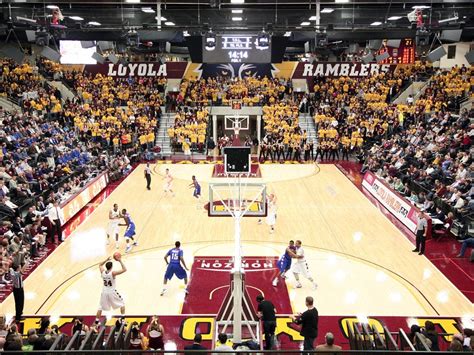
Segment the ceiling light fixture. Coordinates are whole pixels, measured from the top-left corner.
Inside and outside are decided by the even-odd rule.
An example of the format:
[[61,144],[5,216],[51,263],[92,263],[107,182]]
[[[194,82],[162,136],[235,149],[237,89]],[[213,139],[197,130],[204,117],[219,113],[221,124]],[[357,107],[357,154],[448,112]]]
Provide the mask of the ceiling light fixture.
[[331,13],[335,10],[332,8],[325,8],[321,10],[321,13]]
[[257,43],[256,48],[261,50],[268,49],[269,47],[270,40],[270,36],[266,33],[264,29],[263,29],[261,33],[258,35],[257,39]]
[[311,21],[316,21],[317,17],[318,16],[312,16],[308,19]]
[[379,26],[383,23],[382,22],[376,21],[372,23],[371,22],[370,26]]
[[232,12],[234,14],[242,14],[243,12],[243,10],[241,9],[233,9]]
[[455,16],[450,18],[439,20],[438,23],[442,23],[454,21],[458,20],[460,18],[457,16]]
[[242,17],[232,17],[232,21],[242,21]]
[[208,51],[213,51],[216,47],[216,37],[215,33],[212,32],[212,29],[206,34],[205,39],[205,49]]
[[[168,20],[164,17],[161,17],[161,21],[166,21]],[[156,20],[158,20],[158,17],[155,17]]]
[[170,21],[168,21],[164,23],[166,24],[164,25],[171,26],[175,26],[175,23]]
[[58,6],[56,5],[48,5],[46,6],[48,9],[52,9],[53,10],[58,8]]
[[84,19],[82,17],[78,16],[69,16],[70,19],[77,21],[83,21]]
[[231,0],[230,3],[233,4],[241,4],[245,3],[245,0]]
[[156,11],[154,10],[150,7],[146,7],[141,9],[143,11],[141,12],[149,13],[153,13]]
[[292,33],[291,31],[287,31],[286,33],[285,31],[284,37],[290,37]]
[[429,9],[430,7],[431,6],[423,5],[416,5],[411,7],[413,8],[411,9]]
[[141,0],[125,0],[126,3],[140,3]]
[[387,19],[387,20],[391,21],[395,21],[400,19],[403,17],[399,16],[392,16]]
[[335,3],[347,3],[350,1],[348,0],[335,0]]
[[302,26],[306,26],[310,25],[310,22],[306,21],[303,22],[302,21],[300,25]]
[[89,23],[88,21],[88,25],[95,26],[101,26],[101,23],[94,21],[90,21]]

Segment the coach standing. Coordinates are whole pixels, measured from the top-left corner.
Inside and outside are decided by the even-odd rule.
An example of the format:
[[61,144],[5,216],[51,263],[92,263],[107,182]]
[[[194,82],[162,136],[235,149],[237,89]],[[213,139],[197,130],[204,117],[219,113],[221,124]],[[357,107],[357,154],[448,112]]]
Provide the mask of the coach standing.
[[152,172],[149,163],[147,163],[147,164],[144,171],[145,176],[147,184],[146,188],[149,190],[151,190],[151,176]]
[[276,314],[274,305],[269,301],[264,299],[263,295],[259,294],[256,298],[258,305],[257,309],[259,318],[262,320],[263,325],[263,329],[265,336],[265,350],[271,350],[273,346],[273,339],[275,334],[276,324]]
[[24,264],[23,266],[16,264],[10,269],[10,274],[12,279],[13,287],[13,292],[15,303],[15,321],[20,322],[23,313],[24,303],[24,298],[23,279],[22,274],[24,270]]
[[301,325],[300,335],[304,336],[304,341],[303,345],[305,350],[314,350],[314,342],[317,337],[318,331],[318,313],[317,309],[313,305],[314,302],[313,297],[309,296],[305,298],[307,310],[301,314],[300,312],[297,316],[293,316],[293,321],[297,324]]
[[423,255],[425,250],[425,246],[427,233],[428,230],[427,225],[427,220],[424,213],[420,211],[418,214],[418,220],[416,230],[416,248],[411,251],[415,252],[419,252],[419,255]]
[[61,208],[59,204],[59,201],[55,200],[53,203],[53,205],[49,207],[48,212],[48,218],[51,224],[52,228],[52,242],[54,243],[54,237],[56,234],[58,239],[58,243],[62,243],[62,232],[61,227],[64,222],[64,215]]

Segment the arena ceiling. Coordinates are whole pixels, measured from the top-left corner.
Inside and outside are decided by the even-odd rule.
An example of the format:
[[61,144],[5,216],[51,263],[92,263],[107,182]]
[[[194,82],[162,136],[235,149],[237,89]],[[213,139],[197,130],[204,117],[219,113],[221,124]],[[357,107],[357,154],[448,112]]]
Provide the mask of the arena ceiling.
[[[316,15],[316,0],[244,0],[242,4],[233,3],[229,0],[161,0],[161,29],[201,31],[210,27],[217,31],[244,30],[260,30],[265,27],[275,31],[306,31],[315,29],[316,20],[310,18]],[[461,26],[468,27],[474,26],[474,1],[450,0],[415,1],[411,0],[400,1],[334,0],[320,0],[321,15],[320,26],[332,25],[335,29],[358,30],[363,29],[386,30],[409,27],[408,13],[413,12],[413,6],[425,5],[424,13],[425,21],[435,27]],[[8,19],[10,12],[13,19],[20,17],[28,18],[43,22],[52,13],[47,5],[58,5],[65,17],[64,23],[67,27],[99,30],[112,29],[120,29],[124,26],[152,27],[157,25],[157,1],[141,0],[126,0],[122,1],[106,0],[53,0],[49,1],[39,0],[16,0],[10,1],[0,0],[4,19]],[[458,17],[458,19],[440,23],[439,21]],[[241,13],[233,13],[232,10],[241,10]],[[128,1],[141,1],[132,4]],[[370,24],[381,22],[378,26]]]

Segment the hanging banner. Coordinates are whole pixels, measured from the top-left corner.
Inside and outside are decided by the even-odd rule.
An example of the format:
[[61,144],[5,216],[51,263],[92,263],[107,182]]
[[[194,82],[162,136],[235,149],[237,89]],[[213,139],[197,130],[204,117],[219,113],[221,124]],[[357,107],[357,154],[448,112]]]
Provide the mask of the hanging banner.
[[287,62],[271,64],[233,63],[222,63],[218,64],[208,63],[174,62],[161,63],[155,62],[133,62],[125,64],[117,64],[109,63],[83,66],[85,72],[120,78],[135,77],[165,77],[171,79],[205,79],[218,76],[223,77],[243,79],[247,77],[265,77],[287,79],[309,79],[322,76],[331,77],[347,76],[352,77],[365,77],[381,73],[392,72],[396,70],[398,64],[389,64],[350,62],[317,62],[313,63],[303,62]]
[[128,78],[126,77],[166,77],[170,79],[180,79],[183,77],[189,62],[169,62],[165,63],[153,62],[131,62],[133,63],[121,64],[116,64],[110,63],[91,65],[85,65],[84,71],[94,74],[101,74],[107,76]]
[[395,70],[396,66],[397,65],[372,63],[350,62],[319,62],[311,63],[299,62],[293,75],[292,79],[306,79],[314,77],[322,77],[320,76],[331,77],[345,76],[352,77],[363,77],[380,74],[379,73],[391,72]]

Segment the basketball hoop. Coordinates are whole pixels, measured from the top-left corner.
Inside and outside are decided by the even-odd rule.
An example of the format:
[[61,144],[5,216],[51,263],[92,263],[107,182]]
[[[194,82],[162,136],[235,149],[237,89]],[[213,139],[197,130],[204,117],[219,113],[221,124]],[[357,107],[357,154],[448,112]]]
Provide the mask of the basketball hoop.
[[[231,287],[232,291],[229,299],[225,306],[226,311],[221,314],[220,318],[216,320],[216,328],[225,333],[228,326],[232,326],[233,342],[238,343],[242,341],[242,327],[245,326],[253,339],[259,339],[260,332],[258,319],[243,310],[243,305],[247,304],[244,276],[244,271],[242,266],[241,221],[244,216],[262,216],[266,214],[266,186],[262,183],[252,183],[248,182],[251,164],[249,147],[226,147],[224,151],[225,169],[225,176],[229,178],[227,182],[209,184],[209,216],[227,216],[232,217],[234,224],[234,266],[231,272]],[[214,197],[219,199],[215,202]]]

